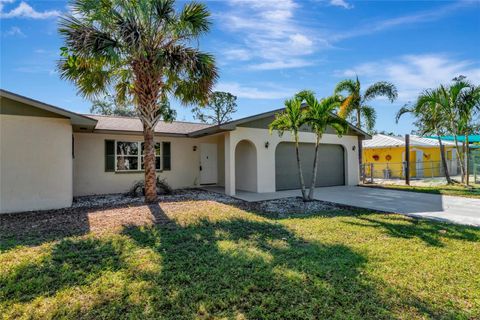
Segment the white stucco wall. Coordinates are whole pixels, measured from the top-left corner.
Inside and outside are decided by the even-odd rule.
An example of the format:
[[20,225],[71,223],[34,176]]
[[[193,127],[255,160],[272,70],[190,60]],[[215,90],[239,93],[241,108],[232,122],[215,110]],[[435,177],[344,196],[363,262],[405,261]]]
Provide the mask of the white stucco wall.
[[[275,132],[271,135],[267,129],[262,129],[241,127],[237,127],[236,130],[226,133],[224,141],[226,153],[225,154],[225,189],[227,194],[234,195],[236,186],[235,177],[235,149],[238,143],[243,140],[247,140],[251,142],[256,146],[257,154],[257,181],[258,187],[257,192],[275,192],[275,150],[278,143],[285,141],[293,141],[290,134],[286,133],[281,137]],[[358,154],[358,136],[345,136],[339,137],[334,134],[324,134],[320,143],[327,144],[338,144],[344,146],[345,156],[345,183],[348,185],[357,185],[359,181]],[[300,132],[300,142],[311,143],[315,143],[315,134],[307,132]],[[265,148],[265,142],[269,142],[269,147]]]
[[[74,196],[101,194],[122,193],[128,191],[135,181],[144,180],[144,172],[105,172],[105,140],[136,141],[143,141],[143,136],[139,135],[120,135],[89,133],[74,133],[75,143],[74,176],[73,192]],[[166,178],[167,182],[174,188],[190,187],[198,185],[200,156],[199,145],[204,142],[211,143],[219,143],[224,138],[217,135],[203,138],[166,137],[156,136],[155,140],[159,142],[163,141],[167,141],[171,142],[171,170],[156,173],[158,176]],[[219,169],[223,170],[223,145],[218,150],[219,165]],[[223,173],[219,178],[219,185],[223,184]],[[197,150],[193,152],[193,146],[197,146]]]
[[72,128],[69,119],[6,115],[0,115],[0,213],[50,209],[72,206]]

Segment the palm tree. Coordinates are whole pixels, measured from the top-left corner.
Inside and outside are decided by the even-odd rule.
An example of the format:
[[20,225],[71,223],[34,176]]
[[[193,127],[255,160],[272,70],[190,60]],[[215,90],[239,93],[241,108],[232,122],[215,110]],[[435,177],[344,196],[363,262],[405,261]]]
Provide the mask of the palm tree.
[[466,146],[465,150],[461,150],[458,140],[458,136],[462,135],[466,136],[465,144],[468,145],[468,135],[471,130],[474,130],[472,120],[474,114],[478,111],[480,102],[480,89],[464,79],[464,77],[454,78],[455,82],[449,86],[445,86],[441,85],[439,89],[442,98],[440,102],[447,120],[448,131],[454,136],[455,145],[460,161],[460,166],[462,174],[462,180],[468,184],[468,146]]
[[298,134],[301,127],[305,122],[305,118],[306,110],[302,108],[302,104],[300,99],[294,98],[285,101],[285,110],[275,115],[275,118],[269,125],[270,134],[275,130],[277,130],[281,136],[285,131],[289,131],[294,139],[295,143],[297,164],[299,175],[299,179],[301,187],[302,197],[303,201],[307,201],[305,184],[304,180],[299,152],[299,136]]
[[143,126],[145,149],[145,202],[150,203],[157,201],[154,143],[154,128],[161,119],[168,122],[174,114],[168,103],[168,97],[173,96],[184,104],[205,102],[217,77],[217,71],[213,56],[202,52],[192,45],[209,30],[210,23],[209,18],[210,14],[204,5],[194,2],[185,4],[180,12],[175,11],[175,0],[138,0],[134,1],[116,0],[103,1],[87,0],[74,0],[70,3],[73,13],[61,18],[59,32],[63,36],[65,45],[62,49],[62,57],[59,63],[60,77],[74,82],[81,94],[88,98],[94,98],[113,90],[119,103],[132,100]]
[[459,105],[459,121],[458,125],[459,127],[459,131],[464,134],[465,140],[465,151],[466,155],[465,160],[466,174],[465,179],[465,183],[469,186],[469,175],[468,171],[469,165],[469,134],[478,131],[480,128],[480,123],[479,119],[480,113],[480,85],[476,86],[468,82],[468,88],[463,91],[461,101]]
[[440,149],[441,159],[448,185],[452,183],[446,161],[444,148],[441,137],[445,132],[446,123],[444,109],[441,104],[442,102],[442,97],[439,89],[434,90],[430,89],[421,93],[414,104],[410,105],[406,105],[399,110],[396,117],[397,124],[402,115],[410,112],[416,119],[415,125],[419,128],[419,135],[425,135],[432,134],[437,136]]
[[[367,88],[362,96],[361,85],[357,76],[356,80],[348,79],[339,82],[335,88],[334,95],[338,94],[347,93],[341,104],[338,114],[341,118],[356,117],[356,126],[361,129],[362,127],[362,116],[364,119],[366,130],[371,132],[375,126],[376,118],[376,113],[375,109],[367,104],[370,101],[377,97],[382,96],[387,97],[392,104],[396,99],[398,95],[397,90],[394,84],[385,81],[377,82]],[[361,143],[359,143],[359,165],[361,169],[362,167],[363,148]]]
[[339,82],[335,88],[334,94],[338,94],[347,93],[340,106],[339,115],[344,118],[354,115],[356,119],[356,125],[358,128],[362,128],[362,115],[364,119],[366,129],[370,131],[374,128],[376,120],[376,114],[375,109],[366,103],[377,97],[382,96],[386,97],[393,103],[396,99],[398,95],[397,90],[394,84],[385,81],[377,82],[366,89],[363,96],[361,92],[361,85],[357,76],[355,80],[347,79]]
[[340,98],[337,94],[318,101],[315,97],[314,92],[308,90],[304,90],[296,94],[296,98],[303,102],[306,107],[305,122],[312,130],[316,134],[314,160],[312,172],[312,180],[307,200],[312,201],[316,184],[316,179],[318,164],[318,152],[321,138],[327,127],[331,127],[336,131],[339,136],[345,133],[348,127],[346,121],[333,113],[340,105]]

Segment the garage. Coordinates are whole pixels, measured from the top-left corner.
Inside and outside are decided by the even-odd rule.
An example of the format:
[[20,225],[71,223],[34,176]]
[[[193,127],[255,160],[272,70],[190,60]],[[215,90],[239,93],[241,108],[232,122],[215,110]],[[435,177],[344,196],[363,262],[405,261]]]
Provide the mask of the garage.
[[[345,171],[344,150],[341,145],[333,144],[321,144],[319,147],[317,176],[316,183],[316,187],[345,185]],[[275,153],[276,191],[283,190],[300,189],[300,185],[296,160],[295,145],[293,142],[280,142],[277,147]],[[315,145],[311,143],[300,143],[299,148],[302,165],[302,169],[305,181],[305,185],[309,187],[312,180],[312,172],[315,149]]]

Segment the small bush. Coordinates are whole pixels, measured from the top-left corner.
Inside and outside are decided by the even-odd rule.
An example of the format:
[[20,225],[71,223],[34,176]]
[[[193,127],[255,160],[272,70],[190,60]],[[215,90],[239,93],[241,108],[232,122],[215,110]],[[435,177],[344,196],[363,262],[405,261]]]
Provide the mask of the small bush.
[[[125,194],[132,197],[137,197],[144,196],[145,194],[144,183],[143,179],[142,181],[139,181],[135,182],[128,192]],[[169,184],[167,183],[165,179],[161,179],[157,177],[156,185],[157,189],[157,194],[160,195],[166,195],[170,194],[174,191],[173,190]]]

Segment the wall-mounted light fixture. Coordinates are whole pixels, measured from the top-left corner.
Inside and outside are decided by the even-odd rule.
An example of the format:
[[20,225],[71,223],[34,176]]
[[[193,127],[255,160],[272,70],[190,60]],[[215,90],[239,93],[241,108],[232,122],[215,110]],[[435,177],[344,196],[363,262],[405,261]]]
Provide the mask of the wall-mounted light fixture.
[[267,140],[265,143],[265,148],[269,149],[268,148],[269,146],[269,142]]
[[356,145],[352,146],[352,150],[355,151],[356,150],[356,146],[354,146]]
[[197,146],[193,146],[193,151],[196,151],[197,150]]

